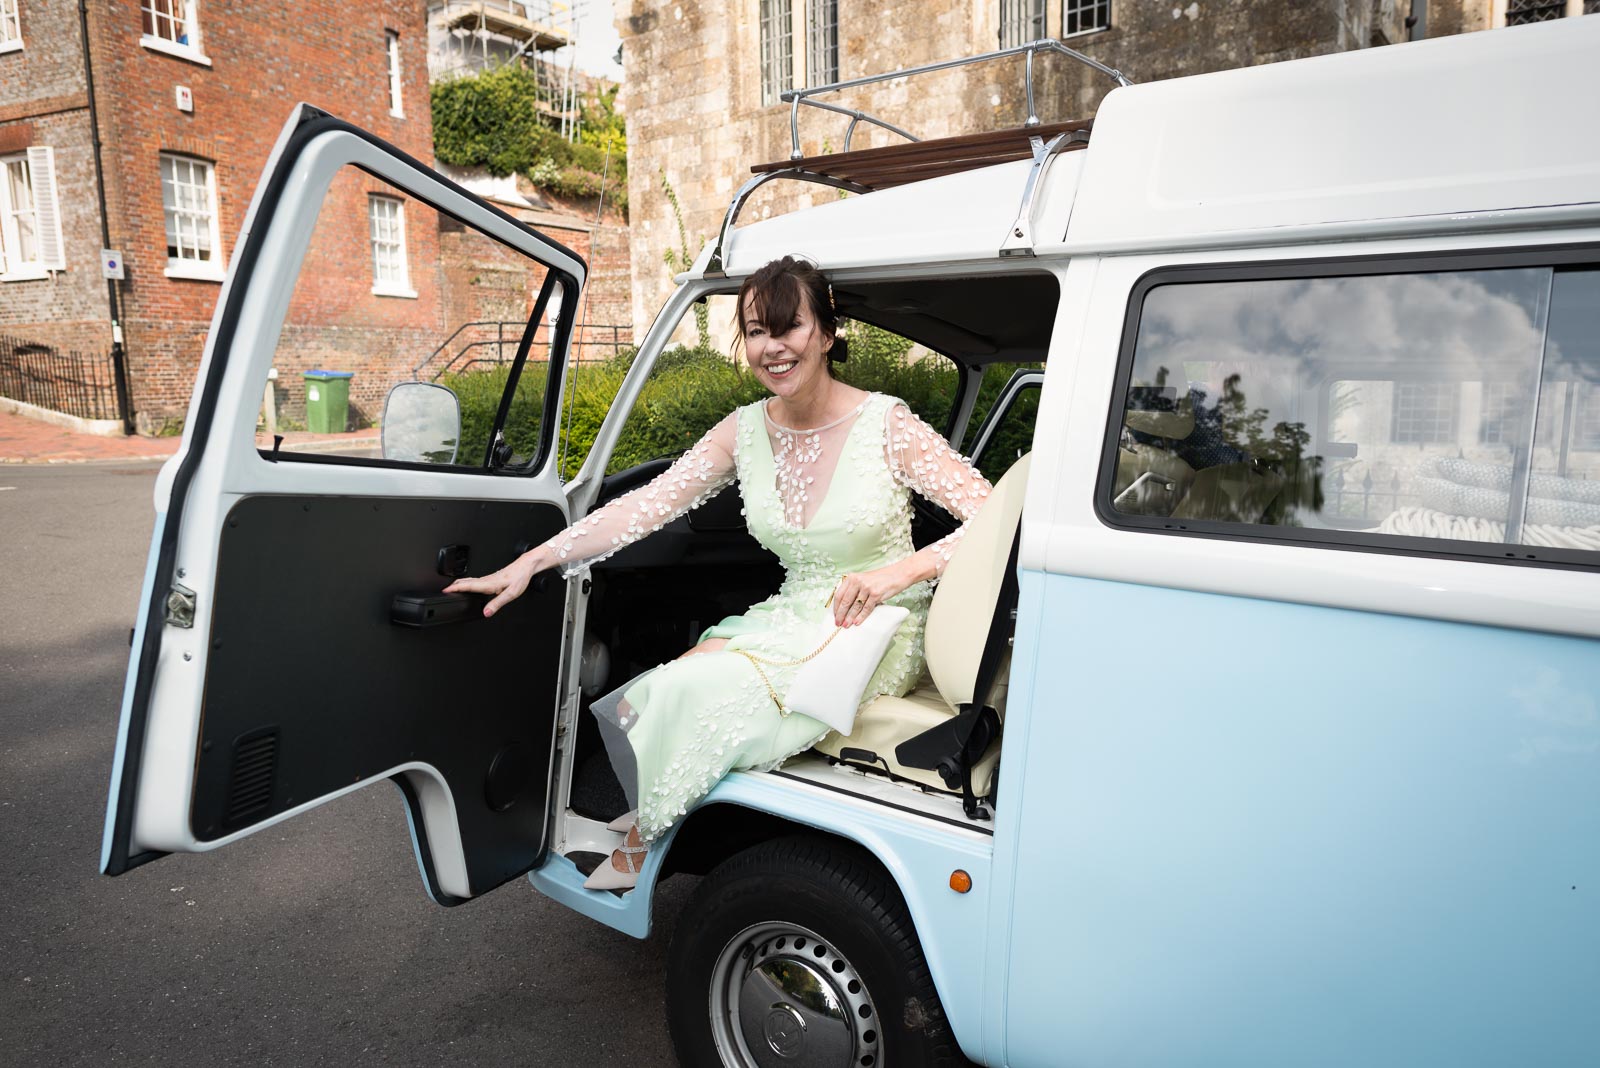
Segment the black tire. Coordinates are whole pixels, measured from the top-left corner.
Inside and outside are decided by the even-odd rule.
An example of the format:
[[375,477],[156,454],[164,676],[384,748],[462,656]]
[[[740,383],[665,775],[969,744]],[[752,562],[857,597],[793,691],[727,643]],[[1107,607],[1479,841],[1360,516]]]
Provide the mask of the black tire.
[[[666,998],[670,1031],[678,1058],[685,1068],[742,1068],[769,1063],[838,1063],[841,1068],[958,1068],[969,1064],[957,1046],[938,998],[911,917],[895,884],[870,854],[853,845],[819,837],[801,836],[769,840],[729,858],[708,875],[680,916],[669,950]],[[769,1008],[765,1022],[756,1024],[753,1014],[731,1015],[740,992],[777,974],[789,977],[801,961],[808,967],[804,983],[823,977],[839,1018],[806,1011],[830,1003],[799,1000],[782,1011],[763,985],[748,995]],[[745,1040],[750,1027],[769,1028],[759,1035],[810,1044],[805,1050],[788,1049],[793,1061]],[[809,1025],[792,1027],[780,1013],[812,1017]],[[853,1032],[847,1046],[820,1044]],[[737,1047],[727,1058],[718,1047],[719,1016],[723,1047]],[[859,977],[856,991],[849,990],[851,978]]]

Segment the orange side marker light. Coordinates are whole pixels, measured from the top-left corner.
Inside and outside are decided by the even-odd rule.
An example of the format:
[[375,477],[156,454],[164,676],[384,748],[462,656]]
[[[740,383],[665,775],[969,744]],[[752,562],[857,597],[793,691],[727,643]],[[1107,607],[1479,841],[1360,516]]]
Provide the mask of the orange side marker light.
[[972,887],[972,879],[966,871],[958,869],[950,873],[949,885],[952,890],[958,893],[964,894],[970,891]]

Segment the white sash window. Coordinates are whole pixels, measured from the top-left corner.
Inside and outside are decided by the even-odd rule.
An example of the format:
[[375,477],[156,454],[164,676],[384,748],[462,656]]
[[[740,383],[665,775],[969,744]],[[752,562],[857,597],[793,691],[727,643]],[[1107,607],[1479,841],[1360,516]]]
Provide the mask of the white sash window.
[[210,162],[181,156],[164,154],[160,157],[167,254],[166,276],[220,281],[223,275],[214,168]]
[[55,184],[53,150],[48,147],[30,147],[26,153],[0,157],[0,280],[12,281],[43,277],[48,272],[65,268],[59,206]]
[[1109,29],[1111,24],[1111,0],[1064,0],[1063,13],[1063,37],[1067,37]]
[[379,295],[413,297],[417,295],[410,285],[406,254],[405,239],[404,206],[400,200],[384,196],[370,196],[369,201],[369,217],[373,263],[373,292]]
[[22,48],[23,44],[20,27],[19,0],[0,0],[0,52],[10,51]]
[[144,47],[209,66],[211,62],[201,53],[201,35],[197,15],[197,0],[140,0],[142,36],[140,42]]
[[386,31],[387,66],[390,100],[390,114],[396,117],[403,117],[401,68],[400,63],[400,38],[398,32]]

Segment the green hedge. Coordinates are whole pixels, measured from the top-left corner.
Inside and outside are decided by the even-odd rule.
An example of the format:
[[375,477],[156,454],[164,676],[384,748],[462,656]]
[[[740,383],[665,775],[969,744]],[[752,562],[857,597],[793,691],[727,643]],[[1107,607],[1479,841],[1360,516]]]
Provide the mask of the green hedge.
[[[654,459],[679,456],[731,410],[767,395],[743,363],[715,350],[677,346],[662,353],[644,386],[608,464],[608,474]],[[845,336],[850,337],[850,359],[836,368],[841,379],[860,388],[895,395],[936,428],[946,426],[959,380],[953,364],[938,356],[910,360],[910,342],[880,330],[853,323]],[[636,355],[627,350],[607,362],[579,366],[562,417],[570,435],[561,475],[571,479],[582,465]],[[473,463],[484,454],[495,412],[505,388],[507,368],[445,376],[440,383],[455,391],[462,405],[461,459]],[[545,364],[530,364],[520,380],[506,427],[506,437],[517,457],[530,457],[537,443],[547,372]],[[1010,420],[991,448],[990,478],[998,478],[1026,441],[1032,422]],[[988,411],[1015,367],[1007,365],[986,372],[964,447],[970,448],[978,419]]]

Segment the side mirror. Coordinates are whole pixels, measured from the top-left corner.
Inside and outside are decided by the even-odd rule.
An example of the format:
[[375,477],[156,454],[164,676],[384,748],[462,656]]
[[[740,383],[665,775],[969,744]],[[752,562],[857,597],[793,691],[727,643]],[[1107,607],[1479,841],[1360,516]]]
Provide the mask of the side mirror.
[[455,462],[458,446],[461,420],[459,402],[454,393],[445,387],[429,383],[407,382],[394,386],[387,395],[381,427],[382,457],[391,460],[447,465]]

